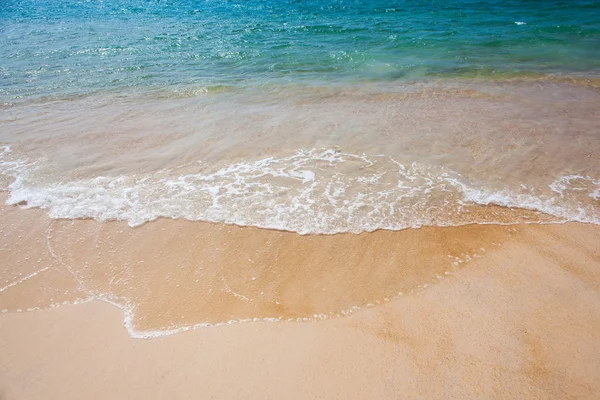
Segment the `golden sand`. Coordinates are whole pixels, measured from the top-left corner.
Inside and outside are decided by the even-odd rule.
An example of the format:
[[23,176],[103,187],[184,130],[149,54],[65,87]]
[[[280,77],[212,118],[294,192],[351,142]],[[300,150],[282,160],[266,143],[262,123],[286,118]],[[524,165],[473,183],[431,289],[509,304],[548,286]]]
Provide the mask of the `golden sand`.
[[[445,228],[447,244],[477,240],[476,230],[481,231],[480,240],[494,240],[498,245],[436,283],[397,300],[344,317],[309,323],[252,323],[203,328],[153,340],[132,340],[122,326],[122,312],[106,303],[93,302],[41,311],[0,315],[0,392],[3,399],[208,398],[246,399],[307,398],[426,398],[595,399],[600,393],[600,227],[573,223],[562,225],[533,225],[520,227],[503,241],[497,231],[508,232],[508,227]],[[388,245],[403,236],[401,232],[373,240],[387,240]],[[422,245],[436,234],[433,230],[420,236]]]

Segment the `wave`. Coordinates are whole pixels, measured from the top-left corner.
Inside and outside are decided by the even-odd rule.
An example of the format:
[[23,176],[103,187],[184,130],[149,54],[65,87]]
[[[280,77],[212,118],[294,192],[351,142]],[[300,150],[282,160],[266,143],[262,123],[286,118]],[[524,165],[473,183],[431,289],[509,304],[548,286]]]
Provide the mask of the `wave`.
[[[597,206],[600,199],[600,179],[579,175],[562,176],[544,187],[535,188],[523,184],[518,188],[492,189],[481,183],[474,183],[449,168],[415,163],[405,164],[387,155],[352,154],[336,149],[320,149],[302,150],[285,157],[269,157],[258,160],[234,163],[212,172],[177,174],[177,170],[165,170],[150,174],[110,177],[53,182],[33,178],[41,163],[11,158],[11,147],[5,146],[0,151],[0,172],[14,179],[8,186],[8,204],[47,209],[51,218],[71,219],[90,218],[99,221],[126,221],[132,228],[159,218],[168,218],[215,222],[289,231],[305,234],[325,234],[370,232],[381,229],[396,230],[426,226],[447,226],[479,223],[558,222],[575,221],[600,224],[600,217]],[[500,206],[508,209],[502,211],[482,212],[476,207]],[[532,213],[516,212],[511,209],[528,210]]]

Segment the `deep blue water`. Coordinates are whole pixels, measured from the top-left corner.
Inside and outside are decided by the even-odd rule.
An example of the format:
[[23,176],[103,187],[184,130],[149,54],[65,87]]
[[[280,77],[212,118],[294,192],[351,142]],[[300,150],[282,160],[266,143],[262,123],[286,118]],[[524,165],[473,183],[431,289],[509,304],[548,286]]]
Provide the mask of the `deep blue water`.
[[163,93],[297,83],[350,85],[357,82],[402,79],[427,79],[445,77],[498,77],[534,74],[597,74],[600,69],[600,1],[544,1],[526,0],[482,1],[466,0],[454,1],[416,0],[394,1],[372,0],[253,0],[239,1],[217,0],[194,1],[108,0],[0,0],[0,102],[7,104],[23,101],[76,97],[98,92]]

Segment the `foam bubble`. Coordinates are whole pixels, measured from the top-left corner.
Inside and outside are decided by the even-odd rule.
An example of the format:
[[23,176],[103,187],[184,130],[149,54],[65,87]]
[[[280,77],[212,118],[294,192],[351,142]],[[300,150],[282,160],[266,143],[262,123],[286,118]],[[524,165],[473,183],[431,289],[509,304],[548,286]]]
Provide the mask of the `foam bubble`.
[[12,158],[9,148],[3,148],[0,158],[0,172],[15,179],[8,187],[10,192],[8,203],[47,209],[52,218],[92,218],[98,221],[121,220],[133,227],[163,217],[207,221],[292,231],[302,234],[332,234],[344,232],[358,233],[380,229],[398,230],[410,227],[460,225],[472,223],[491,223],[508,221],[482,220],[480,215],[468,213],[468,205],[494,205],[538,211],[555,217],[555,222],[576,221],[600,224],[595,202],[600,196],[600,179],[579,175],[562,176],[542,189],[522,184],[513,189],[494,190],[482,184],[474,184],[450,169],[438,166],[402,163],[391,157],[383,155],[370,156],[342,152],[336,149],[321,149],[303,150],[286,157],[271,157],[228,165],[216,171],[181,175],[173,171],[164,171],[154,174],[96,178],[63,182],[39,183],[30,177],[37,167],[34,163]]

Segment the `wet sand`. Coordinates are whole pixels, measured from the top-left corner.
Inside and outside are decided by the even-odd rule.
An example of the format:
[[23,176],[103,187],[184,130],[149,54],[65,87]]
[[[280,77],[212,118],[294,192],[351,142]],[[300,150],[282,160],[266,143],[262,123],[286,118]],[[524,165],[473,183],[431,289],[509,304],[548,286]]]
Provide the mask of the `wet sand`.
[[[222,232],[217,242],[228,245],[225,260],[237,260],[233,255],[258,246],[268,253],[284,248],[288,261],[317,258],[340,274],[343,263],[354,259],[352,251],[374,250],[372,255],[346,267],[357,270],[356,281],[362,284],[343,284],[327,296],[315,290],[302,297],[307,288],[337,279],[324,273],[315,278],[316,264],[300,263],[303,269],[269,280],[273,294],[283,294],[287,307],[284,311],[269,301],[249,303],[227,292],[214,277],[206,277],[219,296],[198,300],[211,310],[185,309],[187,322],[217,321],[227,312],[240,318],[281,313],[294,317],[312,313],[319,305],[334,308],[345,304],[341,292],[351,293],[349,304],[366,295],[365,303],[407,284],[406,293],[374,307],[363,307],[350,315],[309,322],[254,322],[201,328],[151,340],[132,339],[123,326],[123,311],[106,303],[95,301],[30,312],[0,314],[0,399],[57,398],[419,398],[599,398],[600,389],[600,226],[572,223],[562,225],[474,226],[324,237],[289,236],[278,232],[201,224]],[[86,236],[61,233],[67,224],[81,234],[86,229],[103,229],[97,236],[99,245],[131,236],[133,240],[120,244],[128,249],[150,232],[156,240],[173,240],[166,226],[176,226],[184,239],[197,225],[180,230],[185,223],[162,219],[109,240],[106,235],[119,233],[121,226],[84,221],[51,221],[53,248],[42,242],[49,226],[40,223],[44,211],[9,209],[25,223],[29,218],[40,226],[38,246],[9,246],[3,234],[3,272],[20,266],[6,260],[22,260],[35,250],[42,261],[65,263],[66,258],[44,254],[51,249],[57,254],[86,255]],[[86,297],[63,269],[64,265],[52,267],[0,293],[2,308],[23,303],[24,307]],[[171,296],[157,296],[162,300],[152,303],[154,277],[142,282],[147,298],[138,297],[142,314],[156,316],[154,307],[164,305],[168,319],[136,319],[137,328],[155,328],[173,319],[171,305],[160,303]],[[92,264],[74,274],[98,285],[91,291],[100,292],[106,282]],[[425,261],[423,268],[380,253],[385,247],[414,256],[399,258]],[[247,298],[255,270],[233,280]],[[454,251],[465,260],[447,274],[442,273],[456,261],[447,256]],[[188,289],[178,291],[176,305],[183,306],[190,300]],[[136,294],[122,289],[113,279],[112,293]],[[391,259],[404,268],[402,273],[393,273]],[[349,258],[325,257],[333,249]],[[468,251],[486,246],[486,250],[466,258]],[[175,245],[165,260],[178,258]],[[392,286],[371,294],[386,280]],[[175,273],[172,280],[178,282],[186,274]],[[12,273],[28,277],[33,271]],[[222,309],[210,308],[223,300]],[[132,267],[126,271],[135,274],[141,270]],[[171,295],[168,283],[163,291]]]
[[[100,223],[90,220],[56,220],[48,218],[44,210],[4,206],[0,213],[0,260],[5,267],[0,279],[0,309],[9,312],[40,309],[95,299],[108,301],[124,310],[127,330],[135,338],[151,338],[202,326],[235,322],[280,321],[303,322],[343,317],[355,312],[386,303],[426,288],[523,235],[524,225],[470,225],[444,228],[434,227],[396,231],[376,231],[371,233],[303,236],[290,232],[182,220],[160,219],[134,229],[121,222]],[[514,219],[516,213],[528,218],[527,212],[498,207],[472,208],[471,215],[480,220],[494,213],[500,218]]]

